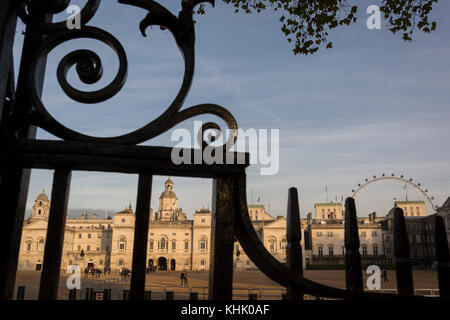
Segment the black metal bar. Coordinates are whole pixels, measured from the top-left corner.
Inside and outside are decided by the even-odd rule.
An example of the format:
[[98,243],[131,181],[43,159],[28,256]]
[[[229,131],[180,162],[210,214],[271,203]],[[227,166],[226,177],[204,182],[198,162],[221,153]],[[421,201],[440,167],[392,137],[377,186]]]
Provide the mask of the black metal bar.
[[85,296],[85,300],[94,300],[94,292],[93,288],[86,288]]
[[363,284],[361,260],[360,251],[359,253],[360,244],[358,230],[358,224],[356,208],[354,199],[349,197],[345,202],[345,266],[346,284],[346,288],[355,292],[363,292]]
[[4,115],[6,118],[6,113],[3,112],[7,94],[7,87],[11,80],[10,72],[13,67],[13,47],[17,22],[17,16],[12,8],[13,8],[13,0],[3,0],[0,4],[0,120],[2,120]]
[[56,169],[54,174],[51,197],[51,201],[45,247],[43,265],[40,284],[39,295],[39,300],[56,300],[57,296],[61,265],[61,260],[64,242],[64,235],[69,197],[71,177],[71,171],[67,169]]
[[198,292],[190,292],[190,296],[189,300],[198,300]]
[[25,294],[25,286],[19,286],[17,292],[17,300],[24,300]]
[[167,300],[174,300],[174,292],[172,291],[166,291],[165,298]]
[[[303,276],[303,263],[302,258],[301,235],[301,230],[300,215],[298,195],[297,188],[290,188],[288,196],[287,221],[287,236],[286,259],[287,267],[296,274]],[[287,298],[290,300],[303,300],[303,293],[300,287],[294,286],[287,286]]]
[[123,293],[122,300],[130,300],[130,290],[123,290]]
[[213,186],[211,240],[210,265],[209,276],[209,300],[232,300],[233,267],[234,233],[234,227],[235,203],[236,199],[235,192],[238,189],[235,184],[235,178],[232,176],[221,176],[213,180]]
[[67,299],[72,300],[76,300],[77,294],[77,289],[75,288],[71,289],[69,291],[69,298]]
[[111,289],[107,288],[105,289],[104,290],[104,300],[108,301],[111,300]]
[[[4,244],[4,250],[0,260],[0,300],[12,299],[14,290],[20,244],[30,175],[31,170],[23,169],[18,165],[2,172],[0,183],[0,200],[4,204],[4,211],[8,213],[3,216],[3,221],[0,225],[0,242]],[[32,27],[27,27],[24,40],[14,104],[13,109],[26,112],[32,109],[29,95],[26,90],[27,84],[27,79],[31,58],[41,43],[43,36]],[[53,15],[46,14],[38,8],[31,5],[29,11],[35,21],[51,22]],[[38,93],[41,94],[44,80],[46,59],[43,59],[38,67],[36,81]],[[36,135],[36,127],[28,126],[18,133],[20,138],[34,139]],[[12,45],[11,41],[14,41],[15,29],[13,34],[8,33],[9,39],[2,37],[2,47],[1,66],[4,62],[3,50],[8,51],[8,46]],[[7,129],[7,123],[1,119],[1,145],[7,143],[9,137]],[[7,9],[9,5],[13,6],[15,1],[1,1],[0,9],[5,9],[10,18],[16,19],[15,14]],[[11,62],[5,62],[9,72],[11,72]],[[6,112],[2,112],[0,116],[4,116]],[[8,32],[11,32],[11,24]],[[2,95],[2,104],[4,100]],[[7,80],[11,83],[11,79]]]
[[[245,163],[232,165],[222,164],[174,164],[171,159],[172,148],[166,147],[142,146],[121,146],[109,144],[84,143],[64,141],[40,141],[17,141],[12,150],[0,150],[0,160],[5,166],[12,167],[19,166],[29,168],[52,169],[56,167],[69,167],[73,170],[98,171],[132,173],[139,173],[145,170],[160,175],[179,175],[197,177],[212,178],[220,174],[231,174],[238,173],[244,168],[248,166],[248,154],[233,153],[229,155],[235,158],[242,157],[246,158]],[[186,152],[195,153],[195,149],[186,149]]]
[[130,298],[133,300],[143,300],[144,298],[146,271],[147,246],[150,212],[150,203],[152,183],[152,174],[148,173],[143,173],[139,175],[137,196],[136,213],[135,227],[133,249],[132,269],[130,291]]
[[413,295],[414,291],[413,287],[413,283],[412,266],[410,259],[410,250],[405,220],[402,208],[395,207],[394,210],[394,249],[396,269],[397,287],[398,294],[403,295]]
[[148,301],[151,300],[152,292],[153,291],[147,290],[149,291],[145,291],[144,294],[144,300]]
[[446,300],[450,299],[450,257],[449,250],[448,241],[446,233],[445,223],[443,217],[436,215],[435,220],[435,239],[437,267],[438,278],[439,286],[440,298]]

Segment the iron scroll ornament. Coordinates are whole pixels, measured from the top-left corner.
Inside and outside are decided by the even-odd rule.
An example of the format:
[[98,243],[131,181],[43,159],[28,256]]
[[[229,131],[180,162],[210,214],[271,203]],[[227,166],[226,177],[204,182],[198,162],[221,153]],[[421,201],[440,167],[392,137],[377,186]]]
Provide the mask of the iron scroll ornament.
[[[138,144],[149,140],[169,130],[178,124],[188,119],[199,115],[210,114],[221,118],[232,132],[223,146],[228,151],[237,139],[237,123],[234,117],[227,109],[215,104],[201,104],[189,107],[180,111],[192,84],[195,64],[195,31],[193,17],[194,6],[207,2],[214,4],[214,0],[182,0],[182,9],[177,17],[164,7],[153,0],[117,0],[121,3],[142,8],[149,12],[145,18],[140,22],[139,28],[143,36],[146,36],[146,29],[150,26],[156,25],[171,32],[182,54],[185,64],[185,70],[182,84],[178,93],[168,108],[158,117],[139,129],[117,137],[95,137],[83,134],[68,128],[59,122],[48,112],[39,95],[36,84],[37,70],[40,62],[44,60],[53,49],[63,43],[74,39],[85,38],[95,39],[104,43],[114,50],[119,59],[119,69],[116,76],[109,85],[102,89],[91,92],[86,92],[75,89],[67,82],[67,73],[74,65],[79,78],[83,83],[90,84],[96,83],[102,76],[103,67],[101,60],[95,52],[88,50],[77,50],[68,54],[59,62],[57,70],[57,79],[64,92],[72,99],[78,102],[89,104],[104,102],[120,91],[126,82],[128,66],[125,50],[119,41],[111,34],[99,28],[83,25],[81,29],[70,30],[60,23],[34,25],[34,20],[25,12],[23,3],[27,4],[30,1],[23,1],[18,10],[19,15],[25,23],[36,27],[39,31],[48,35],[31,60],[28,76],[28,88],[35,110],[25,113],[12,113],[13,131],[17,133],[22,127],[30,124],[35,125],[64,140],[121,144]],[[92,0],[87,3],[83,10],[90,12],[88,18],[83,21],[84,25],[94,15],[101,0]],[[221,135],[220,127],[216,123],[208,122],[202,126],[202,133],[207,129],[214,129]],[[202,137],[203,145],[209,143]]]

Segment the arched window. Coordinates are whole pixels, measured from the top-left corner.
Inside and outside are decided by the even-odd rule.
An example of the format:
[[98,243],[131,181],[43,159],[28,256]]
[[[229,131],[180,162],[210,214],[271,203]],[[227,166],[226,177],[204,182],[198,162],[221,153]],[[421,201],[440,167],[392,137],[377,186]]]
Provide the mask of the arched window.
[[206,237],[203,236],[200,240],[199,245],[199,249],[203,251],[207,250],[207,241]]
[[41,209],[38,210],[38,215],[41,215]]
[[160,240],[159,245],[159,250],[162,251],[167,251],[168,249],[168,240],[164,237],[163,236]]
[[37,247],[37,251],[40,252],[44,251],[44,243],[45,243],[44,239],[40,239],[38,242]]
[[271,237],[268,242],[269,244],[269,251],[272,252],[276,252],[276,241],[275,237]]
[[286,250],[287,243],[287,239],[285,238],[284,237],[281,241],[280,246],[281,250],[284,251]]
[[149,242],[149,251],[153,251],[154,249],[154,241],[152,238]]
[[30,240],[29,239],[26,243],[25,248],[27,253],[31,252],[32,246],[32,241]]
[[119,250],[125,251],[126,250],[126,246],[127,242],[125,237],[123,235],[121,238],[120,236],[119,243]]

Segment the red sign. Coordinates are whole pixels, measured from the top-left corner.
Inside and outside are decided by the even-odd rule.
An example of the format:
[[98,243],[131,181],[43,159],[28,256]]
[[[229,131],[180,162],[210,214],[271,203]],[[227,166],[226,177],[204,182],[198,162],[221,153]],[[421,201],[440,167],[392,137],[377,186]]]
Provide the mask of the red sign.
[[103,300],[103,294],[104,296],[103,292],[97,292],[95,296],[95,300]]

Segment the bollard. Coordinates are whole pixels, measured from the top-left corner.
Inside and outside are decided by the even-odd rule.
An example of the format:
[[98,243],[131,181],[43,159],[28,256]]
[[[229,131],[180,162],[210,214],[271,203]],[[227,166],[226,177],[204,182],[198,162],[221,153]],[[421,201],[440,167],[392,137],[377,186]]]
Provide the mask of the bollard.
[[151,293],[153,292],[149,291],[144,291],[144,300],[149,301],[147,300],[151,300]]
[[86,300],[94,300],[94,292],[92,288],[86,288],[85,299]]
[[25,292],[25,286],[19,286],[17,292],[17,300],[24,300]]
[[77,293],[77,289],[75,288],[71,289],[69,291],[69,300],[76,300]]
[[249,300],[252,301],[258,300],[257,299],[257,294],[249,294],[248,297],[249,295]]
[[198,292],[190,292],[189,295],[190,293],[189,297],[191,297],[188,299],[193,300],[198,300]]
[[190,292],[190,300],[198,300],[198,292]]
[[111,300],[111,289],[104,289],[104,300]]
[[123,300],[130,300],[130,290],[123,290]]
[[174,292],[172,291],[167,291],[166,294],[166,300],[174,300]]

